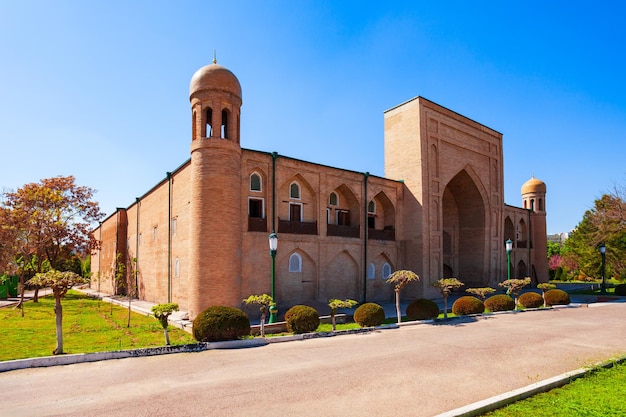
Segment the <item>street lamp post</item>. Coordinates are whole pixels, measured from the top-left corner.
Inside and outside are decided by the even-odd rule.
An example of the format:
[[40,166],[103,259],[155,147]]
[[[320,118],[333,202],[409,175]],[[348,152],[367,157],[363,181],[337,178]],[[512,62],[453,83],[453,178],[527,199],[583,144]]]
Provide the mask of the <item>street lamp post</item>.
[[508,284],[507,294],[510,294],[511,285],[511,257],[512,245],[513,243],[511,239],[507,239],[505,243],[505,245],[507,256],[507,276]]
[[[271,296],[274,303],[276,303],[275,292],[275,259],[277,251],[278,237],[276,233],[272,232],[269,236],[269,243],[271,259],[272,259],[271,266]],[[275,323],[276,321],[277,310],[274,304],[270,308],[270,314],[269,323]]]
[[600,250],[602,260],[601,267],[601,279],[602,277],[601,286],[601,294],[606,294],[606,264],[605,260],[606,256],[606,248],[605,244],[601,243],[599,247],[599,252]]

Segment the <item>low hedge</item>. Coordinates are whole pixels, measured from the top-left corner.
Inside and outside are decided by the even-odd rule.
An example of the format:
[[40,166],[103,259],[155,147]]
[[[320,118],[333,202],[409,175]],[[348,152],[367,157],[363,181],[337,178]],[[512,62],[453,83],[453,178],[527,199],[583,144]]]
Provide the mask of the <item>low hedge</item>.
[[505,294],[498,294],[488,298],[484,303],[486,308],[492,312],[504,311],[515,310],[515,301],[509,296]]
[[242,337],[250,334],[250,322],[246,313],[239,309],[231,307],[219,306],[212,306],[202,311],[193,321],[192,333],[195,339],[200,342],[212,342],[232,340],[236,340]]
[[458,316],[464,315],[479,314],[483,313],[485,309],[485,306],[481,300],[473,296],[462,296],[455,301],[452,306],[452,313]]
[[408,305],[406,309],[406,314],[409,320],[424,320],[437,318],[439,314],[439,306],[434,301],[427,299],[422,299],[415,300]]
[[297,305],[290,308],[285,314],[285,319],[288,331],[289,331],[295,334],[299,334],[313,332],[320,326],[319,312],[312,307],[304,305]]
[[379,305],[375,303],[369,303],[363,304],[356,309],[353,317],[355,322],[359,324],[362,327],[368,327],[379,326],[384,322],[385,318],[385,313],[383,308]]
[[518,299],[518,304],[525,308],[537,308],[543,306],[544,302],[542,295],[534,292],[527,292],[520,295]]
[[568,293],[562,290],[558,289],[551,289],[545,293],[546,304],[551,306],[556,305],[566,305],[570,304],[570,298]]
[[614,294],[617,296],[626,296],[626,284],[618,284],[614,289]]

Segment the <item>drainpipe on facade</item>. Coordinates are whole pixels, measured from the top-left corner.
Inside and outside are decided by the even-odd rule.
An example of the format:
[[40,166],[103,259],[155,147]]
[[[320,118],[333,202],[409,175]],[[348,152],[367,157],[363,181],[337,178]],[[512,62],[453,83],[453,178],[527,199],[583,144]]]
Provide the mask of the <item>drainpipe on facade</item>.
[[531,277],[531,287],[532,285],[532,276],[531,274],[533,262],[532,263],[531,253],[532,241],[531,239],[533,235],[532,231],[531,216],[532,210],[528,208],[528,257],[527,276]]
[[99,230],[98,261],[98,285],[97,289],[98,293],[98,296],[100,296],[100,286],[102,273],[101,262],[102,239],[102,221],[100,221],[99,224]]
[[276,185],[276,174],[275,176],[276,168],[276,160],[278,156],[278,152],[272,152],[272,233],[276,233],[275,220],[276,222],[276,193],[275,189]]
[[[271,275],[272,279],[271,286],[271,292],[273,304],[269,308],[270,314],[269,323],[276,323],[278,312],[275,289],[275,280],[276,276],[275,263],[276,252],[274,249],[271,253]],[[276,235],[276,164],[276,160],[278,156],[278,152],[272,152],[272,235]]]
[[113,269],[112,273],[113,273],[112,282],[113,280],[113,294],[117,296],[118,290],[117,274],[118,262],[118,248],[119,226],[119,217],[120,209],[116,207],[116,222],[115,235],[114,254],[114,258],[112,263]]
[[140,199],[136,197],[136,207],[137,205],[136,212],[136,244],[135,259],[134,268],[135,288],[137,292],[137,298],[139,298],[138,289],[138,278],[139,256],[139,223]]
[[364,215],[363,240],[364,238],[363,247],[363,289],[362,294],[363,302],[366,302],[367,298],[367,286],[368,256],[367,257],[368,249],[368,184],[369,172],[364,172],[364,188],[363,201]]
[[168,281],[168,303],[171,303],[171,220],[171,187],[172,181],[171,176],[171,172],[167,172],[166,174],[168,182],[168,248],[167,261],[168,275],[167,273]]

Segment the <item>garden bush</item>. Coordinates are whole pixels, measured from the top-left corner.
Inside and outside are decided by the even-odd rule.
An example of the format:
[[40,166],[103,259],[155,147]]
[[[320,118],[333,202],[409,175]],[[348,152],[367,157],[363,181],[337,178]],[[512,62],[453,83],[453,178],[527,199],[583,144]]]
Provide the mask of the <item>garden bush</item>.
[[407,306],[406,310],[406,314],[409,320],[420,320],[433,319],[438,317],[439,313],[439,306],[434,301],[427,299],[417,299],[412,302]]
[[551,306],[556,305],[566,305],[570,303],[570,298],[567,292],[559,289],[551,289],[545,293],[546,304]]
[[488,298],[484,303],[486,308],[492,312],[504,311],[515,310],[515,303],[513,299],[509,296],[505,294],[498,294]]
[[544,302],[542,295],[531,291],[532,292],[526,292],[519,296],[518,300],[518,304],[525,308],[537,308],[543,306]]
[[366,327],[379,326],[384,322],[385,318],[385,313],[383,308],[379,305],[375,303],[365,303],[358,307],[355,311],[354,316],[354,320],[362,327]]
[[313,332],[317,329],[320,323],[319,314],[317,310],[309,306],[303,305],[297,305],[290,308],[285,314],[285,319],[288,331],[289,331],[295,334],[299,334]]
[[452,313],[458,316],[465,315],[476,314],[480,314],[484,312],[485,306],[481,300],[473,296],[462,296],[455,301],[452,306]]
[[626,296],[626,284],[620,284],[614,287],[614,294],[618,296]]
[[193,323],[192,332],[195,339],[200,342],[211,342],[231,340],[235,340],[239,338],[250,334],[250,322],[246,313],[239,309],[231,307],[219,306],[213,306],[204,310],[194,319]]

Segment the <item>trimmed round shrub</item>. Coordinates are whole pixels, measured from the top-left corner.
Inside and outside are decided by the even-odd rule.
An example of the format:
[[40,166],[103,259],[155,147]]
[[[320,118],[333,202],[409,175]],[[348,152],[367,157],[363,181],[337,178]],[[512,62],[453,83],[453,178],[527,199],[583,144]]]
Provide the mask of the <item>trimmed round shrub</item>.
[[242,337],[250,334],[250,322],[246,313],[237,308],[221,306],[213,306],[204,310],[194,319],[193,323],[192,332],[195,339],[200,342],[211,342],[232,340],[236,340]]
[[406,314],[409,320],[420,320],[433,319],[438,317],[439,313],[439,306],[434,301],[427,299],[417,299],[412,302],[407,306],[406,310]]
[[537,308],[543,306],[544,302],[542,295],[531,291],[521,294],[518,299],[518,304],[525,308]]
[[476,314],[480,314],[484,312],[485,306],[481,300],[473,296],[462,296],[455,301],[452,306],[452,313],[458,316],[465,315]]
[[559,289],[551,289],[545,293],[546,304],[551,306],[556,305],[565,305],[570,304],[570,298],[567,292]]
[[288,331],[289,331],[295,334],[299,334],[313,332],[317,329],[320,323],[319,314],[317,310],[309,306],[303,305],[297,305],[290,308],[285,314],[285,319]]
[[505,294],[498,294],[490,297],[484,303],[486,308],[492,312],[504,311],[515,310],[515,303],[513,299],[509,296]]
[[379,326],[384,322],[385,318],[385,313],[383,308],[379,305],[375,303],[365,303],[358,307],[355,311],[353,316],[355,321],[362,327],[366,327]]
[[614,287],[614,294],[617,296],[626,296],[626,284],[620,284]]

